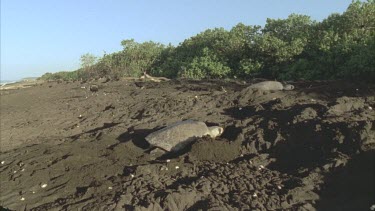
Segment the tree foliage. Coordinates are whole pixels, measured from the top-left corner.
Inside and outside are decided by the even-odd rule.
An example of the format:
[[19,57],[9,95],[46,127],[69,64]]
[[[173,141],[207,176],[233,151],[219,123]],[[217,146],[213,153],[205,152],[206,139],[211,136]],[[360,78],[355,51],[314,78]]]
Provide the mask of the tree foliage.
[[[311,80],[318,79],[353,78],[359,78],[371,80],[375,80],[375,0],[353,1],[343,14],[333,14],[320,22],[313,21],[308,15],[291,14],[285,19],[267,19],[265,26],[248,26],[240,23],[229,30],[222,28],[209,29],[185,40],[177,46],[165,45],[151,41],[138,43],[131,39],[121,41],[124,50],[106,55],[98,59],[90,54],[86,54],[81,57],[82,70],[78,71],[77,77],[97,77],[110,76],[114,78],[120,78],[124,76],[138,76],[145,72],[155,76],[196,78],[194,79],[238,77],[242,78],[261,77],[286,80],[305,79]],[[66,73],[54,76],[55,77],[62,77]]]
[[230,68],[228,67],[220,61],[216,55],[211,52],[208,48],[203,48],[202,51],[201,56],[195,57],[192,60],[187,66],[186,69],[181,70],[179,74],[179,76],[187,78],[201,79],[206,78],[222,78],[226,76],[230,71]]
[[97,57],[92,54],[88,53],[87,53],[83,55],[82,55],[80,59],[81,63],[81,67],[85,69],[87,69],[94,65],[97,59]]

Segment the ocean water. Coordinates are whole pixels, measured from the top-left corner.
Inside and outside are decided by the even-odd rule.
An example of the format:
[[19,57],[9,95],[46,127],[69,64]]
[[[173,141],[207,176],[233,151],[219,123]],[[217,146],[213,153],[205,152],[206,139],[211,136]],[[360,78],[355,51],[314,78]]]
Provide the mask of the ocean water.
[[18,82],[15,80],[0,80],[0,86],[2,86],[8,84]]

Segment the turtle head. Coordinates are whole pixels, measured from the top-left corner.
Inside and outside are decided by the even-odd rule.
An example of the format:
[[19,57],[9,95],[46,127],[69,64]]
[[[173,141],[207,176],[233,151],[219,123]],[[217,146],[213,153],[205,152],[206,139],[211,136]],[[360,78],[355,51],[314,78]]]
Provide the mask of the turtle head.
[[217,126],[211,126],[213,127],[208,127],[209,133],[210,133],[209,135],[213,138],[214,138],[221,135],[224,131],[225,130],[221,127]]
[[287,84],[283,86],[283,89],[286,90],[293,90],[294,88],[294,86],[289,84]]

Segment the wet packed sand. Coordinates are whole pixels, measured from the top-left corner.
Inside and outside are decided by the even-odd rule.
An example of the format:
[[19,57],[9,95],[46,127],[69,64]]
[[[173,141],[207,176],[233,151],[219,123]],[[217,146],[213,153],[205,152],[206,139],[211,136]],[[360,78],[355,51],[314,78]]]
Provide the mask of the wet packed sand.
[[[374,84],[356,84],[341,81],[321,82],[297,82],[292,84],[297,88],[292,91],[263,92],[246,89],[252,82],[226,81],[198,81],[176,80],[162,83],[126,81],[100,83],[98,92],[89,92],[89,84],[73,83],[47,83],[26,89],[1,91],[0,207],[12,210],[263,210],[367,210],[375,203],[375,92]],[[174,122],[185,119],[194,119],[206,122],[209,126],[218,125],[225,127],[224,135],[214,140],[208,137],[201,138],[178,154],[164,154],[159,150],[149,151],[150,145],[143,139],[147,134]]]

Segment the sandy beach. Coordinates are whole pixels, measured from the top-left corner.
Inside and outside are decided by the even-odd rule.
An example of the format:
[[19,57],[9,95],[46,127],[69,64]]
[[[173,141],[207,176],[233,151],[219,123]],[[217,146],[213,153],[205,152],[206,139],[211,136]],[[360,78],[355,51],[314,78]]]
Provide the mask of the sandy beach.
[[[368,210],[375,202],[375,88],[374,84],[356,84],[344,81],[294,82],[295,89],[291,91],[251,91],[245,88],[256,81],[208,81],[174,80],[159,83],[130,80],[103,83],[49,82],[1,87],[0,113],[1,117],[0,172],[0,205],[2,209],[17,210],[316,210]],[[175,122],[193,118],[211,126],[216,125],[224,127],[223,135],[214,139],[207,137],[200,138],[181,152],[165,156],[162,151],[149,151],[149,145],[144,138],[150,133]],[[88,90],[91,84],[97,84],[100,89],[96,93]]]

